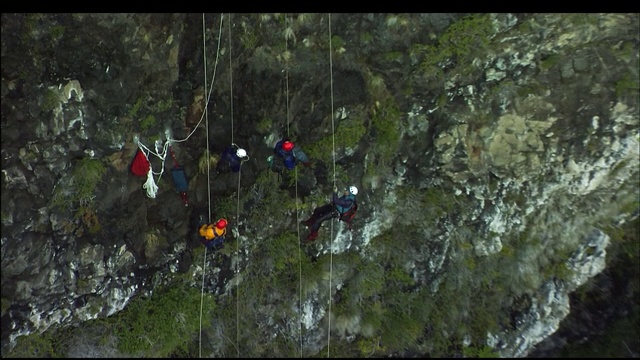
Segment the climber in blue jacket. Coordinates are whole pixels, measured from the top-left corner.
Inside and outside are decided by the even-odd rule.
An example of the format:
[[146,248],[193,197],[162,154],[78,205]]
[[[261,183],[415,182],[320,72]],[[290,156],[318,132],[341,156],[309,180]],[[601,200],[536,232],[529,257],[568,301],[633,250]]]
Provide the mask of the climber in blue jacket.
[[232,172],[236,173],[240,171],[241,164],[249,159],[247,153],[244,149],[240,148],[234,143],[233,143],[225,149],[222,155],[221,161],[218,164],[218,172],[225,172],[226,168],[230,168]]
[[323,221],[336,217],[350,224],[351,218],[354,214],[352,214],[357,208],[356,197],[358,190],[356,186],[350,186],[344,193],[342,196],[338,197],[337,189],[334,189],[331,203],[325,205],[314,209],[312,216],[308,219],[301,222],[310,228],[310,232],[305,241],[310,242],[316,239],[318,235],[318,231]]
[[291,140],[283,139],[276,143],[273,150],[275,155],[268,158],[269,167],[270,167],[272,171],[278,172],[282,172],[282,164],[288,170],[292,170],[300,161],[303,165],[308,167],[311,164],[309,159],[305,153],[300,147],[295,145]]

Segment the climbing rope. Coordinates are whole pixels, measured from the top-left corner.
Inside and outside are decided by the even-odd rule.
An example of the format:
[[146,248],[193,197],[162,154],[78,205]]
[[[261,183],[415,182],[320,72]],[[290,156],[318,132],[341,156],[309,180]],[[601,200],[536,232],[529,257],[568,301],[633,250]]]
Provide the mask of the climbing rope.
[[228,26],[228,30],[229,38],[228,36],[229,56],[229,71],[230,93],[230,107],[231,129],[231,143],[234,143],[234,135],[233,102],[233,92],[232,69],[232,65],[231,42],[231,23],[230,14],[228,14],[228,19],[229,23]]
[[[186,141],[198,128],[203,119],[206,119],[205,123],[207,148],[206,153],[207,159],[210,157],[209,140],[208,105],[215,79],[215,75],[217,67],[220,45],[223,14],[221,14],[220,23],[220,27],[218,39],[218,44],[211,85],[208,95],[205,100],[205,105],[203,114],[200,120],[191,133],[182,141]],[[205,245],[201,295],[200,314],[199,343],[199,357],[202,358],[202,317],[203,313],[204,285],[206,272],[207,254],[207,249]],[[204,88],[207,89],[207,72],[206,49],[206,34],[205,15],[204,12],[202,16],[203,36],[203,54],[204,76]],[[208,215],[209,223],[211,223],[211,199],[210,176],[210,161],[207,161],[207,178],[208,200]]]
[[200,327],[199,336],[199,358],[202,358],[202,321],[203,307],[204,293],[205,277],[204,273],[205,273],[204,269],[206,269],[206,265],[207,259],[206,255],[207,251],[207,249],[205,246],[203,269],[203,273],[201,289],[201,297],[200,312],[200,316],[199,329]]
[[[334,110],[333,87],[332,60],[332,56],[331,49],[332,51],[331,30],[331,16],[330,12],[328,17],[329,31],[329,53],[330,71],[331,111],[332,135],[333,157],[333,188],[336,189],[336,162],[335,139]],[[330,357],[330,345],[331,323],[332,287],[332,271],[333,267],[332,263],[333,245],[333,240],[334,218],[331,219],[330,244],[330,265],[329,288],[329,311],[327,347],[327,357]]]
[[[238,227],[239,212],[240,206],[240,176],[242,167],[241,165],[238,174],[237,202],[236,222],[235,227],[235,233],[238,239],[236,242],[236,250],[237,254],[236,269],[236,279],[239,279],[236,283],[236,306],[237,310],[236,315],[236,343],[239,344],[239,329],[240,325],[239,320],[239,301],[240,297],[239,276],[239,266],[240,258],[239,245],[240,239]],[[236,346],[237,353],[237,357],[240,358],[239,347],[240,346]]]
[[[300,352],[300,357],[303,358],[302,322],[302,272],[301,267],[302,259],[301,252],[300,229],[298,194],[298,186],[297,167],[294,168],[295,186],[296,212],[297,235],[298,245],[299,271],[299,330]],[[287,63],[285,66],[286,94],[286,109],[287,131],[287,137],[289,137],[290,123],[289,98],[289,67]],[[288,52],[288,37],[285,40],[285,51]],[[285,28],[288,24],[289,18],[286,18]]]
[[[202,275],[201,301],[200,308],[200,319],[199,342],[199,357],[202,358],[202,317],[203,309],[204,289],[206,269],[207,254],[207,247],[205,246],[203,270]],[[207,82],[207,72],[206,49],[206,33],[205,16],[204,12],[202,16],[203,34],[203,55],[204,77],[204,87],[206,90]],[[207,160],[209,160],[209,145],[208,100],[205,104],[204,115],[206,119],[206,127],[205,125],[207,150],[206,152]],[[210,167],[210,161],[207,161],[207,181],[209,205],[208,218],[208,223],[212,222],[211,221],[210,191],[209,181]]]
[[[230,14],[228,14],[228,25],[229,63],[230,102],[231,135],[232,145],[235,145],[234,140],[233,100],[233,87],[231,43],[231,21]],[[236,279],[239,279],[239,266],[240,258],[239,246],[240,240],[238,224],[239,220],[240,204],[240,196],[241,174],[242,165],[248,158],[240,162],[240,167],[238,173],[237,202],[237,206],[235,226],[235,235],[237,236],[236,247],[237,258],[236,265]],[[239,344],[239,330],[240,326],[239,319],[239,303],[240,295],[239,280],[236,282],[236,343]],[[237,356],[240,359],[239,347],[236,345]]]
[[302,261],[301,252],[300,227],[299,212],[298,197],[297,174],[297,168],[295,168],[294,171],[296,183],[295,189],[296,203],[296,213],[297,235],[298,244],[299,270],[299,330],[300,352],[300,357],[303,358],[303,351],[302,328],[302,272],[301,265]]
[[[289,137],[289,127],[290,129],[289,122],[289,88],[288,79],[289,75],[288,68],[288,59],[287,61],[285,57],[285,69],[286,91],[286,98],[287,128],[287,137]],[[288,51],[288,39],[289,38],[285,37],[285,53],[289,52]],[[287,26],[288,18],[286,18],[285,27]]]
[[147,179],[145,183],[143,185],[143,189],[145,189],[149,198],[155,198],[158,190],[159,189],[154,180],[153,175],[153,171],[150,169],[147,174]]
[[[221,14],[220,25],[217,48],[212,79],[205,101],[205,105],[203,113],[200,119],[192,131],[183,139],[173,139],[169,130],[165,130],[166,141],[163,145],[161,140],[156,140],[155,144],[155,152],[150,149],[141,142],[138,136],[134,136],[134,141],[148,159],[150,154],[154,155],[161,160],[162,164],[160,172],[154,172],[149,161],[150,170],[148,171],[147,180],[142,186],[146,190],[148,198],[156,198],[158,187],[152,176],[157,175],[159,181],[163,174],[167,153],[170,152],[175,164],[177,165],[177,161],[173,152],[170,148],[171,143],[178,143],[187,141],[196,131],[204,119],[206,119],[206,135],[207,149],[206,153],[207,159],[210,155],[209,142],[208,105],[211,96],[219,57],[220,49],[221,32],[223,23],[223,14]],[[207,249],[205,246],[204,257],[203,274],[201,294],[200,315],[199,346],[199,356],[202,357],[202,322],[204,291],[205,274],[207,259]],[[207,90],[207,72],[206,49],[206,33],[205,16],[204,12],[202,16],[203,38],[204,85]],[[211,220],[210,161],[207,162],[208,213],[209,223]],[[233,138],[233,113],[232,115],[232,140]],[[183,201],[187,200],[183,196]]]

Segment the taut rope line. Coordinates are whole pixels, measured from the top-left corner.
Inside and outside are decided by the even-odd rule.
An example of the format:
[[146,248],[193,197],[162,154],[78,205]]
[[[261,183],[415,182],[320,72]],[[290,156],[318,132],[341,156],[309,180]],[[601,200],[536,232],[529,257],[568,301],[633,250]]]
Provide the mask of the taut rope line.
[[[295,184],[296,212],[297,236],[298,244],[299,272],[299,330],[300,352],[300,357],[303,358],[302,322],[301,320],[302,316],[302,286],[301,255],[300,232],[298,194],[297,167],[294,168]],[[290,128],[289,93],[289,81],[288,60],[284,60],[287,62],[285,65],[286,93],[287,138],[288,136],[289,138]],[[288,52],[288,38],[285,38],[285,51]],[[285,27],[289,20],[290,19],[286,18]]]
[[[216,72],[220,46],[222,23],[223,18],[221,13],[219,36],[218,37],[218,45],[216,55],[216,61],[214,65],[214,70],[211,85],[208,96],[205,100],[205,106],[203,114],[200,120],[191,133],[182,141],[186,141],[195,131],[199,126],[203,118],[206,118],[206,136],[207,148],[206,155],[208,160],[210,155],[209,142],[208,102],[211,95]],[[201,296],[199,333],[199,357],[202,358],[202,317],[203,311],[204,289],[207,259],[207,249],[205,245]],[[204,75],[204,88],[207,89],[207,82],[206,41],[206,36],[205,15],[204,12],[202,16],[203,36],[203,53]],[[211,200],[210,177],[210,161],[207,161],[207,178],[208,200],[208,214],[209,224],[211,221]]]
[[[328,17],[329,29],[329,60],[330,64],[331,102],[331,110],[332,136],[333,158],[333,188],[336,189],[336,162],[335,139],[334,109],[333,88],[332,60],[331,21],[331,16],[330,12]],[[334,220],[333,217],[331,221],[330,242],[330,265],[329,288],[329,309],[328,313],[329,317],[328,324],[327,353],[327,357],[330,357],[330,346],[331,324],[331,310],[332,300],[331,296],[332,276],[332,270],[333,238]]]
[[203,273],[201,291],[201,300],[200,309],[199,338],[199,357],[202,358],[202,315],[203,309],[204,287],[205,278],[204,273],[204,269],[206,269],[206,246],[205,248],[203,268]]
[[[209,146],[208,100],[205,105],[204,114],[206,120],[205,125],[207,152],[206,150],[207,162],[207,183],[209,204],[208,211],[208,221],[211,222],[210,190],[210,175]],[[200,309],[199,330],[199,357],[202,358],[202,318],[203,308],[204,290],[207,256],[207,247],[205,246],[203,265]],[[204,12],[202,16],[203,32],[203,55],[204,77],[204,87],[206,90],[207,84],[207,73],[206,50],[206,35],[205,16]]]
[[231,121],[231,143],[234,144],[234,130],[233,107],[233,89],[232,72],[232,68],[231,45],[231,23],[230,14],[228,14],[228,18],[229,24],[228,23],[229,35],[229,70],[230,92],[230,109],[231,115],[230,113]]
[[[239,245],[240,239],[238,227],[237,223],[239,218],[240,200],[240,177],[242,166],[241,164],[238,174],[237,204],[236,225],[236,234],[238,238],[236,245],[236,249],[238,258],[236,262],[236,276],[238,280],[236,284],[236,291],[237,295],[236,300],[237,309],[236,316],[236,343],[239,344],[239,329],[240,325],[239,320],[239,307],[240,289],[239,285],[240,281],[239,276],[239,264],[240,260]],[[239,346],[236,346],[237,353],[237,357],[240,358],[239,350]]]
[[[290,128],[289,123],[289,92],[288,75],[289,77],[288,70],[288,61],[286,57],[285,58],[285,68],[286,90],[286,98],[287,128],[287,137],[291,136],[290,135],[289,128]],[[285,53],[289,52],[288,51],[288,39],[285,35]],[[288,24],[287,25],[288,17],[285,22],[285,28]]]
[[[237,205],[236,219],[235,224],[235,233],[237,237],[236,246],[237,259],[236,264],[236,277],[238,280],[236,286],[236,343],[239,344],[239,330],[240,326],[239,319],[239,301],[240,297],[239,278],[239,267],[240,259],[239,244],[241,239],[238,226],[239,221],[240,203],[241,172],[243,162],[244,160],[240,164],[240,168],[238,172]],[[228,23],[229,61],[229,74],[230,88],[231,136],[232,144],[234,144],[233,97],[232,57],[231,54],[231,23],[230,14],[228,14]],[[239,359],[240,357],[239,348],[236,344],[237,356]]]

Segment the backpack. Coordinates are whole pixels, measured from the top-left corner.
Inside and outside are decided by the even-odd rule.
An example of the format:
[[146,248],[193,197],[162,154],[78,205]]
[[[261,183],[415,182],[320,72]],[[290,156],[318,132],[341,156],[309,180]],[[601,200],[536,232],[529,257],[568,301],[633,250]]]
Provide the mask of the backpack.
[[175,167],[171,169],[171,172],[174,184],[177,192],[179,193],[186,192],[188,189],[188,182],[184,169],[181,167]]
[[130,169],[133,175],[142,177],[147,175],[150,169],[150,163],[147,157],[141,149],[138,149],[131,164]]
[[281,158],[277,156],[270,156],[268,159],[269,168],[274,172],[281,173],[284,169],[284,164],[282,158]]

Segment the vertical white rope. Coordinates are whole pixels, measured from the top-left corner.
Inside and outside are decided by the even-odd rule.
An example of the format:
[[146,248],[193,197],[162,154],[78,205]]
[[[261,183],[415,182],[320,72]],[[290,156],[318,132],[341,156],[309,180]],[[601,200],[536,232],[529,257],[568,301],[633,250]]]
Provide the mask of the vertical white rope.
[[[296,214],[297,234],[298,245],[299,275],[299,330],[300,352],[300,357],[303,357],[302,323],[302,285],[301,254],[300,229],[298,195],[298,186],[297,167],[294,168],[295,184]],[[290,137],[290,121],[289,98],[289,85],[288,80],[289,78],[288,63],[285,63],[286,96],[286,110],[287,132],[287,137]],[[288,52],[288,38],[285,38],[285,52]],[[289,24],[289,19],[288,16],[285,20],[285,31]]]
[[298,244],[299,272],[299,330],[300,352],[300,357],[303,358],[303,350],[302,327],[302,285],[301,254],[300,226],[299,213],[298,197],[297,174],[297,168],[298,167],[294,168],[296,183],[295,191],[296,201],[296,213],[297,235]]
[[229,70],[230,92],[230,102],[231,122],[231,143],[234,144],[234,125],[233,112],[234,114],[233,107],[233,91],[232,70],[232,66],[231,43],[231,23],[230,14],[228,14],[228,19],[229,25],[228,23],[229,33],[228,31],[229,37],[228,41],[229,45]]
[[[217,69],[218,60],[220,51],[220,44],[222,36],[223,15],[221,12],[220,19],[220,25],[218,35],[217,49],[216,54],[216,60],[215,60],[211,86],[209,90],[208,96],[206,97],[204,114],[206,121],[207,156],[210,157],[209,131],[208,120],[208,104],[211,96],[216,73]],[[211,222],[211,201],[210,178],[209,169],[210,171],[210,161],[207,161],[207,184],[208,192],[209,214],[209,222]],[[205,40],[204,19],[204,12],[203,14],[203,48],[205,72],[205,84],[204,88],[206,89],[206,68],[207,64],[206,59],[206,45],[204,44]]]
[[[328,17],[329,29],[329,52],[330,72],[331,110],[332,136],[333,158],[333,188],[336,189],[336,163],[335,140],[334,110],[333,87],[332,60],[331,21],[331,15],[330,12]],[[334,219],[331,219],[330,244],[330,265],[329,288],[329,306],[328,317],[329,315],[328,326],[327,351],[327,357],[330,357],[330,346],[331,324],[332,286],[332,267],[333,241]]]
[[[209,160],[210,156],[209,131],[208,110],[208,100],[204,100],[206,101],[204,111],[205,111],[206,147],[206,152],[207,160]],[[206,43],[205,39],[206,35],[205,30],[205,17],[203,12],[203,62],[205,71],[204,78],[204,87],[206,90],[207,84],[207,77],[206,70],[207,66],[206,55]],[[210,224],[212,220],[211,213],[211,200],[210,177],[210,161],[207,161],[207,179],[208,201],[208,218]]]
[[[220,27],[217,45],[216,57],[216,61],[214,63],[214,68],[212,76],[212,81],[207,94],[206,89],[206,84],[204,88],[206,96],[205,105],[205,109],[208,108],[208,102],[210,101],[214,83],[215,83],[215,77],[217,70],[217,66],[219,57],[221,37],[222,37],[222,32],[223,14],[221,14]],[[193,129],[188,135],[185,139],[177,140],[172,138],[170,142],[175,143],[184,142],[188,140],[198,129],[200,125],[205,118],[206,113],[204,110],[200,119]],[[167,142],[164,147],[163,153],[165,154],[163,157],[158,154],[152,153],[162,159],[164,165],[164,156],[166,156],[166,150],[168,146],[169,142]]]
[[[286,106],[287,120],[286,118],[287,124],[287,137],[291,136],[290,135],[289,130],[289,97],[288,76],[289,76],[288,71],[288,61],[286,57],[285,60],[285,68],[286,90]],[[287,38],[285,34],[285,55],[288,51],[288,36]],[[286,29],[288,25],[288,18],[285,18],[285,32],[286,34]]]
[[202,280],[201,293],[200,315],[200,322],[199,343],[199,357],[202,358],[202,323],[203,305],[204,293],[205,275],[207,249],[205,245],[204,257],[203,272]]
[[[220,43],[221,35],[218,35],[218,44],[212,80],[208,95],[204,98],[205,103],[203,117],[205,119],[206,139],[207,144],[206,149],[207,160],[210,158],[209,133],[208,110],[208,103],[212,92],[217,66],[220,47]],[[199,343],[199,357],[202,358],[202,318],[203,310],[204,286],[206,271],[206,261],[207,249],[205,245],[203,272],[203,276],[201,293],[200,316]],[[207,87],[207,72],[206,49],[206,35],[205,16],[204,12],[202,16],[203,36],[203,56],[204,78],[204,86],[205,92]],[[211,199],[210,176],[210,161],[207,161],[207,180],[208,206],[208,214],[209,224],[211,221]],[[182,141],[186,141],[196,130],[203,118],[201,118],[195,129]],[[223,14],[221,14],[220,23],[220,29],[219,34],[221,34]]]
[[[239,250],[239,244],[241,240],[238,224],[239,223],[240,201],[241,173],[242,165],[243,161],[241,161],[238,173],[237,202],[237,206],[235,226],[235,233],[237,237],[236,246],[237,259],[236,264],[236,279],[238,280],[236,284],[236,343],[237,357],[240,358],[239,347],[239,328],[240,330],[239,315],[240,310],[239,307],[240,300],[239,275],[239,265],[241,256]],[[231,143],[234,144],[234,139],[233,96],[232,56],[231,53],[231,21],[230,14],[228,14],[228,30],[229,58],[229,71],[230,93],[230,107],[231,129]]]
[[237,240],[236,243],[236,249],[238,257],[236,263],[236,279],[238,280],[236,283],[236,306],[237,310],[236,315],[236,343],[237,357],[240,358],[239,347],[239,330],[240,326],[239,319],[239,308],[240,290],[239,285],[240,281],[239,276],[239,266],[240,260],[239,245],[241,238],[239,233],[238,224],[239,219],[240,199],[240,189],[241,181],[240,183],[241,176],[242,162],[238,174],[237,202],[236,222],[235,223]]
[[[205,106],[206,142],[207,148],[206,152],[207,162],[207,182],[209,205],[209,210],[208,214],[209,224],[211,221],[210,189],[210,180],[209,176],[210,171],[209,150],[209,133],[208,110],[208,102],[205,97]],[[199,344],[199,357],[202,358],[202,318],[203,310],[204,288],[206,269],[206,247],[205,245],[204,262],[203,269],[201,294],[200,315]],[[204,77],[204,89],[207,89],[207,73],[206,50],[206,34],[205,15],[203,12],[202,18],[203,40],[203,55]]]

